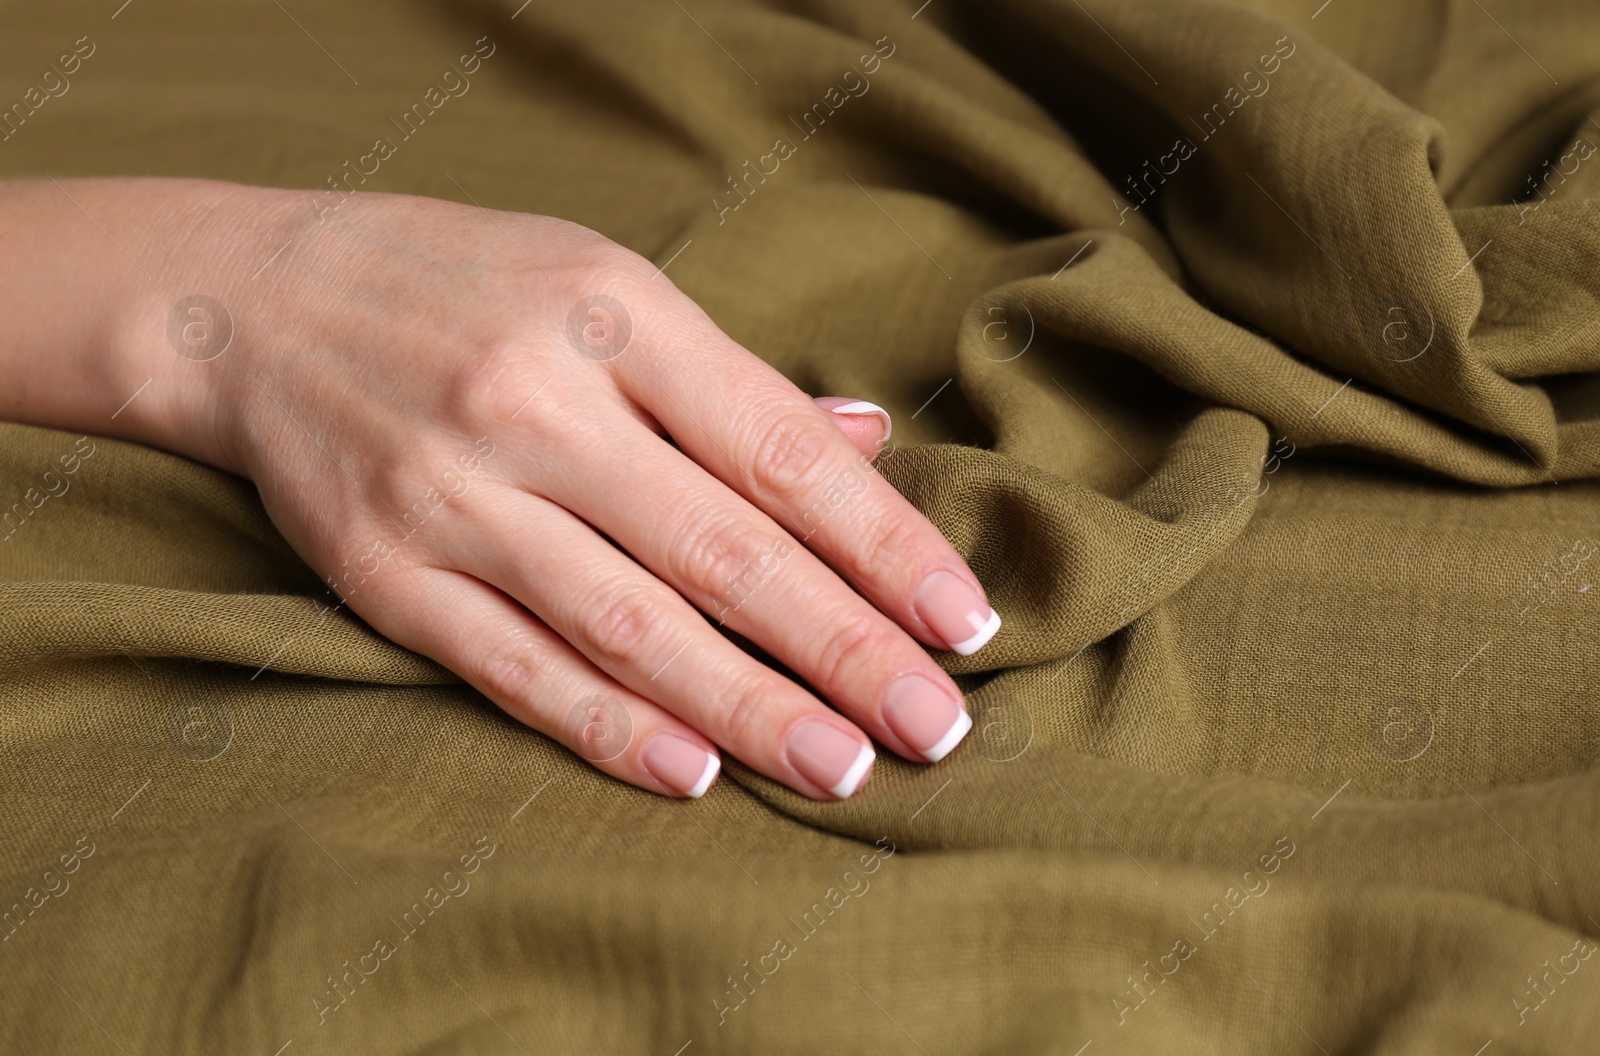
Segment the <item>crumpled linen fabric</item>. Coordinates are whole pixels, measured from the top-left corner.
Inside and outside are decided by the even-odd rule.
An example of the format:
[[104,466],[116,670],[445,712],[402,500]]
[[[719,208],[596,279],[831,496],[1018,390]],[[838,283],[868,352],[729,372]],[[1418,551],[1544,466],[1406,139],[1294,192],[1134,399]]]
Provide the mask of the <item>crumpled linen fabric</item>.
[[[0,9],[8,106],[0,174],[202,176],[325,192],[359,162],[364,189],[407,192],[567,217],[650,256],[728,332],[810,392],[869,398],[894,414],[894,443],[877,466],[967,554],[1006,625],[978,655],[939,657],[967,689],[977,727],[950,759],[928,768],[881,754],[870,785],[847,803],[814,804],[730,761],[704,801],[676,803],[621,785],[500,713],[440,666],[393,646],[341,609],[273,528],[247,480],[92,433],[0,426],[0,791],[1,1038],[13,1052],[852,1052],[1560,1054],[1584,1051],[1600,1026],[1600,718],[1596,540],[1600,535],[1600,11],[1587,3],[998,0],[461,2],[202,5],[142,0]],[[87,37],[94,50],[68,73],[63,55]]]

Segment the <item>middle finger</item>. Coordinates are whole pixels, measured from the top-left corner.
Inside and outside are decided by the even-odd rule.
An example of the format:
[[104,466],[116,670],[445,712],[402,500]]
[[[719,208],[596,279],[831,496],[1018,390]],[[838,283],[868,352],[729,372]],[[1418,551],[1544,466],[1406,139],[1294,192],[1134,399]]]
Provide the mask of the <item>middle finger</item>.
[[[775,521],[634,420],[628,418],[577,454],[578,470],[540,487],[544,494],[600,529],[697,607],[768,651],[880,742],[908,759],[933,762],[948,754],[972,726],[958,687],[912,637],[866,600]],[[613,486],[598,489],[579,486],[578,481],[609,478]],[[823,502],[846,501],[847,493],[821,498]]]

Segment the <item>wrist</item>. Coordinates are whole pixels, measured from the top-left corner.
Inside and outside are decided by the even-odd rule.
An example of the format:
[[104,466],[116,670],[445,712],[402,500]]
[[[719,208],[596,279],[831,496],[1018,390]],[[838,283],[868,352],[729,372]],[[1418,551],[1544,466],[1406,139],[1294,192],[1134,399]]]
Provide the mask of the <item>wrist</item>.
[[199,180],[140,180],[136,198],[140,216],[136,255],[140,267],[111,299],[97,344],[104,350],[107,432],[165,449],[241,475],[249,475],[245,413],[254,401],[247,390],[252,358],[262,345],[250,332],[270,324],[270,317],[255,309],[275,283],[261,271],[274,253],[297,236],[305,220],[291,205],[298,196],[290,192]]

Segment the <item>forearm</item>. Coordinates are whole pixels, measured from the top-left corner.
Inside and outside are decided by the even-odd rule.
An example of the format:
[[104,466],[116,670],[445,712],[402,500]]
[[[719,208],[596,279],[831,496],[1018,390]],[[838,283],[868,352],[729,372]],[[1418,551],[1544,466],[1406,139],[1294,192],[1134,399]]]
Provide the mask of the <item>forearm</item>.
[[5,232],[0,288],[0,419],[134,440],[236,471],[240,470],[216,394],[223,365],[220,340],[229,325],[228,313],[187,303],[198,294],[228,305],[272,252],[273,236],[290,225],[279,193],[210,181],[114,178],[0,183],[0,231]]

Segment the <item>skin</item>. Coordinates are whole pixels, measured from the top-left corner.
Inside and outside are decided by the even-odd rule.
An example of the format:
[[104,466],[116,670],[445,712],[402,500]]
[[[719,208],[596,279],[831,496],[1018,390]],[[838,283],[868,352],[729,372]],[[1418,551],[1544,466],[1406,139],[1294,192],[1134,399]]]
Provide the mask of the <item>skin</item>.
[[[589,230],[556,218],[500,212],[423,198],[363,192],[345,198],[186,179],[102,179],[0,183],[0,225],[9,242],[0,307],[0,418],[146,443],[249,478],[282,535],[360,617],[385,636],[446,665],[512,716],[581,753],[607,774],[655,792],[676,795],[645,771],[639,752],[654,732],[667,730],[713,753],[720,749],[807,797],[835,798],[793,766],[783,747],[796,724],[816,718],[919,763],[923,759],[884,723],[882,693],[895,675],[916,672],[960,702],[961,693],[922,647],[948,647],[911,607],[917,584],[940,568],[983,590],[946,538],[870,467],[884,436],[878,417],[835,415],[780,374],[727,336],[648,261]],[[178,353],[167,329],[175,305],[200,291],[226,306],[234,336],[215,358]],[[568,317],[582,299],[603,293],[625,307],[632,335],[615,356],[616,317],[580,314],[587,351],[568,337]],[[574,714],[597,696],[632,733],[600,752]],[[717,617],[803,678],[807,688],[753,659],[717,631]],[[839,479],[856,492],[811,531],[798,527]],[[726,585],[754,563],[768,570],[739,603]],[[398,526],[407,510],[421,525],[407,535]]]

